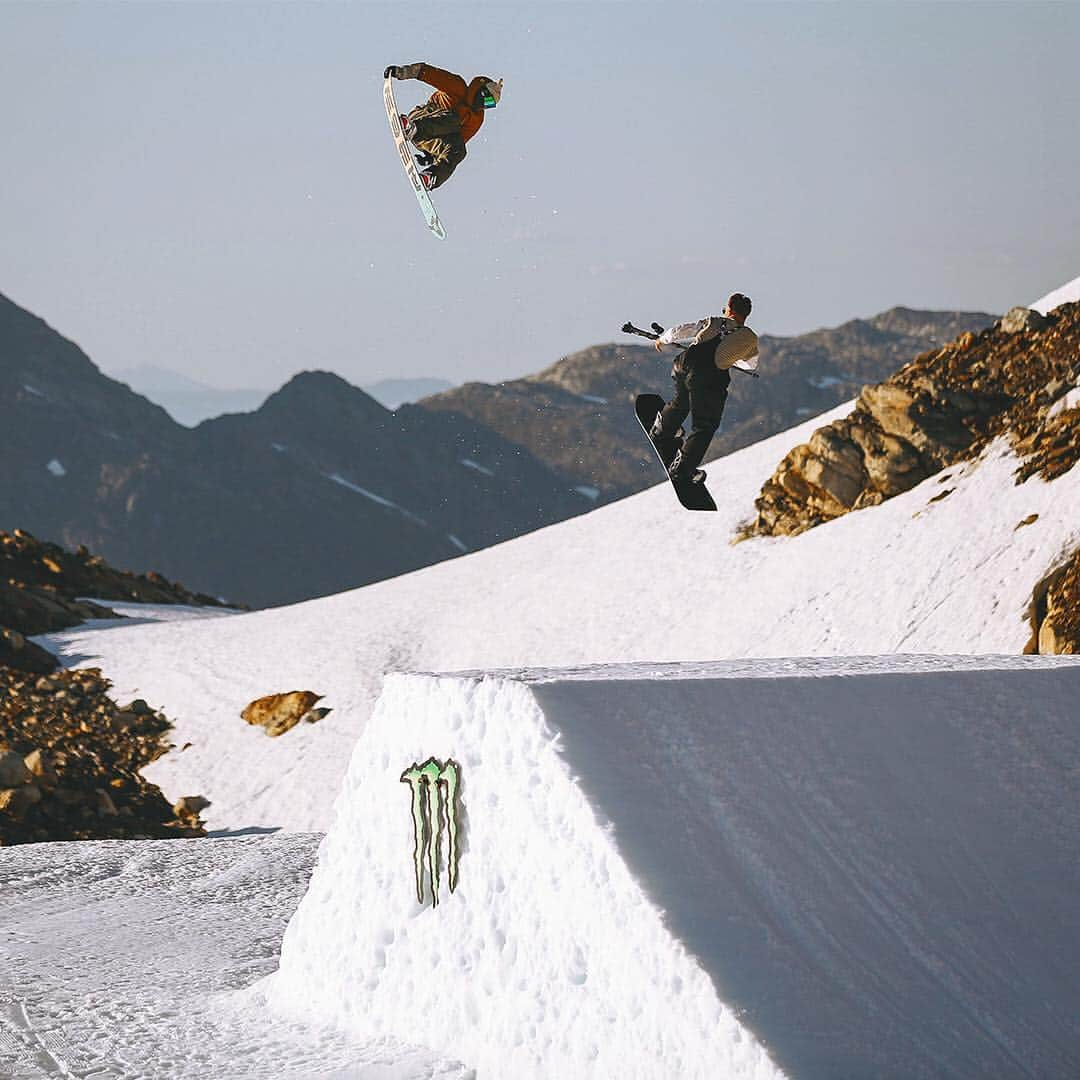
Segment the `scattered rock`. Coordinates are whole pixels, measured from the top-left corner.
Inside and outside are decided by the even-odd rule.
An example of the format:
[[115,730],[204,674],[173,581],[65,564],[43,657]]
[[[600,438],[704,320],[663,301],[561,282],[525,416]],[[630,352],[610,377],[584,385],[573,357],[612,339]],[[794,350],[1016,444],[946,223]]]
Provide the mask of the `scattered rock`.
[[1049,573],[1034,587],[1030,608],[1032,627],[1032,638],[1024,652],[1035,652],[1045,655],[1080,655],[1080,545],[1068,558]]
[[1034,310],[1021,306],[1016,306],[1009,310],[1000,321],[1000,327],[1005,333],[1036,332],[1040,331],[1048,325],[1048,321],[1045,316]]
[[148,603],[224,606],[220,600],[203,594],[194,593],[154,572],[138,574],[113,569],[99,556],[94,556],[81,544],[74,553],[67,551],[58,545],[39,540],[27,531],[15,528],[11,533],[0,532],[0,581],[22,594],[19,600],[27,618],[36,622],[34,627],[24,627],[3,617],[5,602],[16,603],[0,589],[0,624],[13,626],[25,633],[41,633],[73,625],[89,617],[118,617],[109,608],[78,598],[88,596]]
[[47,789],[54,789],[59,783],[58,774],[46,755],[39,749],[35,749],[23,759],[27,769],[36,784]]
[[189,837],[205,835],[196,814],[177,815],[157,787],[141,776],[141,769],[168,749],[169,721],[143,702],[141,711],[121,712],[108,695],[109,684],[96,669],[58,671],[48,677],[0,666],[0,793],[0,845],[68,839]]
[[197,817],[205,809],[211,805],[211,801],[200,795],[195,796],[183,796],[173,804],[173,811],[178,818]]
[[9,749],[0,749],[0,788],[12,788],[31,783],[33,779],[33,775],[26,765],[23,758],[17,753]]
[[29,784],[14,788],[0,789],[0,814],[4,814],[16,821],[23,820],[28,809],[43,799],[41,793],[36,786]]
[[274,737],[280,736],[293,727],[308,715],[317,701],[323,697],[310,691],[291,691],[291,692],[268,695],[255,700],[248,704],[241,713],[242,718],[251,725],[262,726],[267,734]]
[[59,666],[59,662],[53,654],[35,643],[29,641],[18,631],[0,627],[0,665],[11,667],[38,674],[51,672]]

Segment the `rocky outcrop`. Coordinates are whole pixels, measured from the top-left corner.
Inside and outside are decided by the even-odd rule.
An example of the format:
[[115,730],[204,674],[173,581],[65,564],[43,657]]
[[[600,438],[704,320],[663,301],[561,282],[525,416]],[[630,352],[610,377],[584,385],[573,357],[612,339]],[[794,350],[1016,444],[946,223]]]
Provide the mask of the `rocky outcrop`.
[[990,439],[1002,435],[1009,437],[1021,461],[1016,482],[1037,474],[1052,480],[1080,460],[1080,304],[1066,304],[1047,316],[1015,308],[995,326],[976,334],[967,331],[945,347],[921,354],[885,382],[863,388],[850,415],[816,431],[808,442],[795,448],[785,457],[756,500],[757,518],[746,530],[751,535],[793,535],[855,509],[877,504],[909,489],[957,460],[976,457]]
[[1048,325],[1046,317],[1036,310],[1021,306],[1017,306],[1010,309],[1002,318],[1000,322],[1000,327],[1004,333],[1013,333],[1033,331],[1037,332],[1043,329]]
[[309,691],[291,691],[264,696],[249,703],[242,711],[241,716],[249,724],[263,727],[266,734],[273,737],[280,736],[301,722],[316,723],[330,712],[329,708],[314,708],[322,696]]
[[55,587],[30,585],[14,579],[0,582],[0,625],[12,627],[26,634],[43,634],[73,626],[88,619],[117,618],[117,614],[108,607],[88,601],[70,599],[60,594]]
[[47,633],[76,625],[86,620],[119,617],[109,607],[79,597],[92,596],[160,604],[220,605],[214,598],[189,592],[182,585],[171,583],[156,573],[136,574],[115,570],[83,546],[71,553],[55,544],[41,541],[22,529],[0,533],[0,665],[38,674],[47,674],[59,666],[55,656],[25,636]]
[[1030,608],[1032,636],[1025,652],[1047,655],[1080,655],[1080,546],[1064,562],[1055,568],[1034,587]]
[[16,529],[12,533],[0,532],[0,665],[43,675],[57,668],[58,660],[43,647],[27,640],[26,636],[47,633],[74,626],[88,619],[117,618],[117,614],[108,607],[79,597],[92,596],[166,604],[219,605],[216,599],[187,591],[183,586],[169,582],[154,572],[138,575],[113,569],[83,546],[71,553],[53,543],[40,541],[24,530]]
[[170,748],[167,737],[171,725],[165,717],[140,699],[120,708],[108,696],[109,683],[94,669],[57,672],[44,676],[0,666],[0,845],[73,839],[194,837],[205,835],[196,806],[171,807],[158,788],[142,778],[139,770]]
[[[223,602],[209,595],[193,592],[153,571],[141,574],[114,569],[99,555],[93,554],[82,544],[69,551],[54,543],[39,540],[26,530],[16,528],[11,533],[0,531],[0,582],[16,583],[20,586],[39,590],[39,595],[51,597],[59,609],[77,615],[81,619],[100,616],[102,611],[113,617],[112,613],[93,604],[73,604],[77,596],[145,603],[203,606],[223,606]],[[69,625],[60,614],[58,619],[46,616],[46,621]],[[51,625],[44,629],[59,628]]]
[[20,632],[0,626],[0,665],[38,674],[47,674],[59,667],[59,662],[53,654],[35,643],[29,641]]
[[140,698],[121,708],[108,697],[108,684],[96,670],[59,671],[57,658],[25,636],[70,627],[90,618],[117,617],[110,608],[78,598],[85,595],[156,603],[217,604],[215,599],[193,593],[154,574],[138,575],[115,570],[82,547],[72,553],[21,530],[0,534],[0,845],[34,841],[103,838],[191,837],[204,835],[197,796],[170,807],[159,789],[141,777],[139,770],[168,749],[169,721]]

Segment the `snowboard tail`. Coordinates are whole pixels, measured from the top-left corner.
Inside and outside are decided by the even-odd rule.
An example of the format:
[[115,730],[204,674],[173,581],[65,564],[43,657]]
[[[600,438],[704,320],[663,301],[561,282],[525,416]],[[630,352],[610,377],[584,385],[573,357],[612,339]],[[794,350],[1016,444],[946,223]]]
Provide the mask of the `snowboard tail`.
[[[673,441],[658,444],[651,438],[650,433],[654,420],[665,404],[660,395],[650,394],[637,395],[635,405],[636,417],[666,473],[679,446]],[[703,483],[697,483],[687,479],[676,479],[667,475],[682,506],[688,510],[699,511],[716,511],[716,505]]]

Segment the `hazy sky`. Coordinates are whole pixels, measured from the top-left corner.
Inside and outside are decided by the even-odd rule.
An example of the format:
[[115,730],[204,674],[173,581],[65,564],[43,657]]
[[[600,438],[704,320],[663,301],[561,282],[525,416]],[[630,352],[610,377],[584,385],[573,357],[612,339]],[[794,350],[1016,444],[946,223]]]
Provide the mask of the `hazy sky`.
[[[532,372],[589,343],[618,340],[622,321],[683,321],[718,311],[730,290],[751,294],[758,331],[790,334],[898,305],[1002,311],[1080,274],[1080,4],[435,4],[0,3],[0,290],[79,343],[108,372],[146,363],[166,367],[220,387],[275,387],[301,368],[325,368],[358,383],[395,375],[495,380]],[[450,238],[442,243],[428,234],[394,151],[381,102],[382,68],[418,60],[506,78],[504,96],[451,181],[435,197]],[[421,84],[399,83],[399,104],[420,101]]]

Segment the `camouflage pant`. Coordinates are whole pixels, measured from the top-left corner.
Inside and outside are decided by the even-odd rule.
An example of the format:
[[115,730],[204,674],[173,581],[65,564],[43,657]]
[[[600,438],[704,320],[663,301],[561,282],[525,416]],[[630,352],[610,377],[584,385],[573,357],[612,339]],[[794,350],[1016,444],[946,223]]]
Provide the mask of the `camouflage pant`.
[[406,136],[417,149],[427,154],[432,160],[425,170],[436,178],[432,188],[437,188],[447,180],[466,155],[466,148],[461,133],[460,121],[457,116],[428,102],[413,109],[407,116]]

